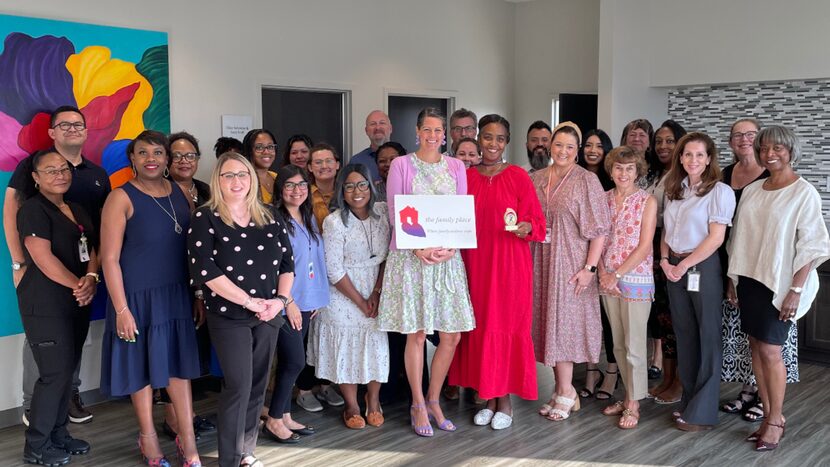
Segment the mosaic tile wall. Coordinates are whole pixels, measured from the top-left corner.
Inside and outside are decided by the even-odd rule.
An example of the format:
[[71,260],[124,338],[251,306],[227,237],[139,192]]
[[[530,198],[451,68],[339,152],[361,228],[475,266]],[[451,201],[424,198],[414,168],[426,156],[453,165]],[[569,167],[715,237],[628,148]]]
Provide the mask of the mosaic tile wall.
[[[794,130],[802,142],[802,158],[795,170],[815,186],[822,196],[825,223],[830,223],[830,79],[754,83],[688,87],[675,89],[669,92],[668,114],[689,131],[703,131],[710,135],[718,145],[721,167],[730,164],[733,156],[728,145],[729,130],[732,123],[741,117],[755,117],[765,125],[774,124],[784,125]],[[653,122],[656,126],[661,122]]]

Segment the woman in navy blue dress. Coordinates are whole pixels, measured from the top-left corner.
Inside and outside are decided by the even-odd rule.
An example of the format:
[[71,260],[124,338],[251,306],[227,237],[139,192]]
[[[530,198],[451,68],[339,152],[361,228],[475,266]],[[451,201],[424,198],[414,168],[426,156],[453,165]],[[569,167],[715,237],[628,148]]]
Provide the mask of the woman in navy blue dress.
[[[180,188],[162,177],[167,167],[169,143],[163,134],[153,131],[145,131],[129,144],[127,151],[136,177],[111,193],[103,208],[101,235],[101,257],[109,295],[102,354],[101,390],[105,394],[116,396],[130,395],[140,427],[138,443],[142,456],[148,465],[169,465],[160,448],[152,417],[152,397],[154,389],[166,387],[179,420],[191,420],[193,415],[189,380],[199,376],[199,366],[188,274],[186,244],[190,218],[190,203]],[[200,466],[192,424],[180,424],[176,442],[183,465]]]

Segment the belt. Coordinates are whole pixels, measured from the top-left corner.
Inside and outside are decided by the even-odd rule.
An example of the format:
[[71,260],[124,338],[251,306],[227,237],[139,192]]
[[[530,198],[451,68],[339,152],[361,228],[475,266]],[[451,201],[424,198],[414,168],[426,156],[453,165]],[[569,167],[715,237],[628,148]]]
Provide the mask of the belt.
[[688,257],[693,252],[685,253],[678,253],[670,249],[669,253],[671,257],[672,256],[681,259]]

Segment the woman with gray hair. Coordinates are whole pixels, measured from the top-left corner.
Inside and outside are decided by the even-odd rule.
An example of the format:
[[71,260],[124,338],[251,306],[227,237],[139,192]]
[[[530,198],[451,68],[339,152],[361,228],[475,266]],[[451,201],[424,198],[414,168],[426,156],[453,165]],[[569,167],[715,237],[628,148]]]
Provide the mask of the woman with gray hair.
[[760,131],[753,142],[755,158],[770,174],[769,178],[755,182],[745,188],[737,213],[728,249],[729,260],[730,300],[740,306],[742,330],[748,334],[752,353],[752,363],[764,409],[765,420],[760,429],[748,436],[747,441],[755,442],[757,451],[775,450],[784,434],[786,422],[782,412],[786,385],[786,369],[780,352],[793,323],[807,312],[818,291],[819,283],[816,268],[830,257],[830,241],[821,210],[821,199],[816,189],[793,170],[801,155],[800,141],[791,130],[782,126],[771,126]]
[[[378,331],[375,318],[378,314],[379,292],[390,241],[390,231],[386,202],[376,202],[377,196],[368,170],[363,164],[353,164],[345,167],[337,176],[332,204],[337,209],[325,218],[323,225],[326,265],[330,287],[330,302],[312,322],[306,361],[316,369],[316,376],[339,384],[345,401],[343,419],[346,426],[352,429],[362,429],[368,424],[378,427],[384,422],[379,400],[380,385],[388,378],[389,354],[386,332]],[[357,397],[357,384],[367,384],[365,419],[360,413]]]

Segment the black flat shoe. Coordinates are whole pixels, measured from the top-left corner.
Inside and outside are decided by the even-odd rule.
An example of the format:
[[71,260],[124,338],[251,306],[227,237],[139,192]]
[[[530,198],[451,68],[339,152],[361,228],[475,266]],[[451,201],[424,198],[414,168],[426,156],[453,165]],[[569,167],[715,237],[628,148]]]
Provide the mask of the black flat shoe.
[[[165,434],[171,441],[175,441],[175,440],[178,435],[167,422],[168,421],[164,420],[162,426],[162,430]],[[201,437],[199,431],[194,430],[195,440],[198,441]]]
[[647,372],[649,381],[650,380],[654,380],[658,379],[662,377],[662,369],[659,368],[653,365],[652,366],[648,368]]
[[309,425],[308,425],[303,428],[297,429],[291,429],[292,432],[298,434],[296,435],[304,436],[308,436],[312,435],[316,433],[316,429],[313,427]]
[[90,444],[84,440],[72,438],[71,436],[66,436],[64,439],[57,441],[53,439],[51,444],[58,449],[62,449],[71,455],[80,455],[87,454],[91,448]]
[[292,433],[290,437],[284,439],[279,437],[268,429],[267,425],[263,425],[262,432],[265,436],[277,442],[283,444],[295,444],[299,442],[300,437],[297,433]]
[[24,447],[23,460],[25,463],[49,466],[51,467],[64,465],[69,463],[71,459],[70,454],[64,450],[52,445],[48,445],[39,451],[36,451],[30,448],[27,443]]
[[216,425],[210,421],[206,418],[196,415],[193,420],[194,430],[195,433],[204,432],[208,433],[216,431]]

